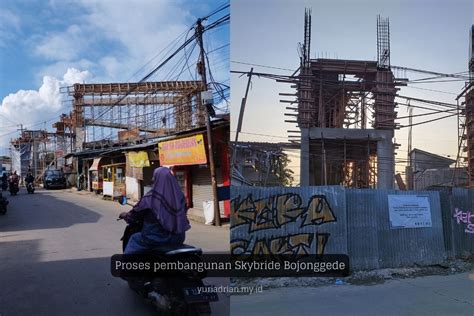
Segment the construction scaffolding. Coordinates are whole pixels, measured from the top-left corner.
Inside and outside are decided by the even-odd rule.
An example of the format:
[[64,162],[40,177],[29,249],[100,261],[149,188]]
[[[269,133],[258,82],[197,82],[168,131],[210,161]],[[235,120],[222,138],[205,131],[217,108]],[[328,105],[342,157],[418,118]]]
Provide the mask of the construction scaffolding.
[[53,145],[56,141],[56,137],[55,133],[50,133],[45,130],[33,130],[21,129],[21,136],[11,141],[12,161],[12,169],[17,171],[17,172],[21,177],[25,177],[29,171],[34,177],[40,179],[45,169],[54,159],[54,149]]
[[[76,84],[65,88],[61,91],[72,97],[73,109],[70,115],[63,117],[60,122],[71,131],[75,139],[74,149],[79,150],[89,144],[94,144],[99,138],[102,143],[112,140],[125,141],[137,140],[141,137],[145,139],[163,136],[206,125],[206,113],[201,101],[202,81],[173,81],[166,82],[112,83],[90,84]],[[103,134],[106,127],[108,134]],[[96,127],[100,128],[100,134]]]
[[[279,81],[291,83],[297,88],[296,99],[281,101],[286,103],[297,104],[297,107],[286,107],[290,112],[284,115],[297,118],[284,121],[297,124],[301,148],[301,185],[344,185],[350,187],[392,188],[394,181],[394,153],[395,145],[392,141],[394,130],[400,127],[394,122],[397,116],[395,99],[398,88],[403,82],[396,80],[390,68],[390,40],[389,21],[378,16],[377,23],[377,41],[378,61],[310,58],[311,28],[311,12],[306,9],[304,23],[304,42],[300,46],[300,72],[294,79]],[[293,94],[281,93],[280,95],[288,97]]]
[[[474,186],[474,87],[474,25],[470,28],[469,41],[469,48],[470,50],[468,66],[469,72],[469,80],[462,91],[457,97],[456,99],[458,103],[458,131],[459,145],[457,165],[461,167],[467,167],[468,171],[468,184],[470,188]],[[461,104],[465,106],[460,108],[459,102],[463,99],[465,100]]]

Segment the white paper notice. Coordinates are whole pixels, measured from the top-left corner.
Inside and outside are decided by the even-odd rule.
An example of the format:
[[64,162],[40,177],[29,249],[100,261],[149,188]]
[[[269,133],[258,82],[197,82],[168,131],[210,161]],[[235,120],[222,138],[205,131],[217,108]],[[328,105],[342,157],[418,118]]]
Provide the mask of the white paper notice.
[[390,228],[413,228],[432,227],[430,204],[427,196],[405,195],[388,195]]

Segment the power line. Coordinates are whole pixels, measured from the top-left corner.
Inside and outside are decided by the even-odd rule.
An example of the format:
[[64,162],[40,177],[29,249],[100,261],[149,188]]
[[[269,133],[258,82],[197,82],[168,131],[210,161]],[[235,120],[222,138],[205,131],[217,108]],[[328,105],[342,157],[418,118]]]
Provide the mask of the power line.
[[448,77],[466,79],[470,79],[466,76],[464,76],[456,74],[449,74],[431,71],[412,68],[399,66],[395,66],[391,65],[390,67],[393,69],[416,72],[430,74],[435,75],[439,78],[440,77]]
[[171,49],[177,45],[182,36],[188,32],[189,34],[189,30],[185,30],[173,41],[171,42],[159,52],[154,56],[146,63],[135,72],[127,81],[128,82],[136,75],[148,65],[155,59],[160,55],[167,49],[169,48],[168,52],[172,50]]
[[206,53],[209,54],[210,54],[214,52],[224,48],[230,46],[230,43],[226,43],[228,44],[225,44],[208,52]]
[[201,19],[202,20],[206,20],[210,17],[230,7],[230,4],[223,4],[214,11],[208,14],[208,15]]
[[[13,123],[16,124],[16,122],[15,122],[6,116],[0,113],[0,116]],[[15,124],[14,126],[16,126]]]
[[[416,79],[413,81],[421,80],[428,80],[432,78],[436,79],[444,77],[461,79],[463,80],[460,81],[469,80],[469,76],[464,76],[460,74],[466,73],[466,71],[450,74],[441,73],[427,70],[423,70],[405,67],[397,66],[391,66],[391,68],[401,70],[417,72],[432,74],[437,75],[436,77],[424,78],[420,79]],[[233,60],[235,61],[231,61],[231,63],[242,64],[247,65],[267,68],[274,69],[285,70],[290,71],[294,71],[294,69],[283,68],[279,67],[264,65],[260,64],[237,61]],[[456,80],[454,81],[458,81],[460,80]]]
[[468,80],[462,79],[454,79],[452,80],[441,80],[423,81],[408,81],[409,84],[417,84],[430,83],[434,83],[451,82],[463,82]]
[[453,111],[457,111],[456,109],[453,109],[449,110],[440,110],[432,112],[419,114],[406,116],[398,117],[395,119],[403,119],[412,117],[416,117],[432,115],[444,113],[451,113]]
[[439,90],[435,89],[431,89],[425,88],[416,87],[408,86],[407,84],[406,88],[416,89],[421,90],[435,92],[441,93],[454,95],[458,95],[459,94],[455,93]]
[[457,113],[453,113],[455,114],[448,115],[443,117],[430,120],[421,122],[418,123],[400,126],[400,128],[403,128],[407,127],[420,125],[433,122],[436,121],[447,118],[452,117],[457,115]]
[[261,67],[272,69],[285,70],[294,72],[296,70],[292,69],[285,68],[270,66],[260,64],[250,63],[235,61],[231,61],[231,63],[247,65]]
[[[139,81],[139,83],[146,81],[165,65],[175,56],[188,45],[196,39],[196,34],[194,34],[189,38],[170,55],[150,72]],[[228,22],[230,19],[230,15],[228,14],[215,21],[209,25],[203,28],[203,32],[204,32],[217,27],[223,24]],[[99,119],[103,116],[110,111],[136,89],[136,87],[126,92],[126,94],[118,99],[116,102],[105,111],[100,114],[95,120]],[[207,17],[211,16],[230,6],[227,5],[222,8],[217,11],[217,10],[213,13],[208,15]],[[192,29],[194,27],[193,23]]]

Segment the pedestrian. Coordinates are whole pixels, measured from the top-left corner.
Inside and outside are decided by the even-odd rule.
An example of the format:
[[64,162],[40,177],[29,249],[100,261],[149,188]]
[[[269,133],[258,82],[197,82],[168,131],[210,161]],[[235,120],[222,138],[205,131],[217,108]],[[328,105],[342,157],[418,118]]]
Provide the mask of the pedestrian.
[[84,189],[84,174],[83,172],[79,175],[77,183],[77,187],[78,191],[80,191]]
[[143,220],[143,227],[141,231],[132,235],[123,254],[143,253],[159,246],[167,244],[180,245],[184,243],[185,237],[185,232],[191,227],[187,216],[187,209],[184,195],[175,177],[168,168],[160,167],[154,170],[152,179],[154,183],[152,189],[146,193],[131,211],[121,213],[120,217],[130,222]]

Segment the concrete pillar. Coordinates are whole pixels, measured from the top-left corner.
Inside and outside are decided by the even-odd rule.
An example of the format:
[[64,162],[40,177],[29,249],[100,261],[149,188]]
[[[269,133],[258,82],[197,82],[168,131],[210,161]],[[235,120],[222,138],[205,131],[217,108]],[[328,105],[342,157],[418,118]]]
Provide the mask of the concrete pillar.
[[82,151],[83,147],[83,144],[85,140],[85,128],[81,127],[77,127],[75,130],[75,139],[74,148],[72,148],[72,151],[78,152]]
[[310,155],[309,140],[309,129],[307,128],[301,128],[301,137],[300,160],[300,185],[301,187],[305,186],[309,186],[309,160]]
[[395,172],[394,167],[393,143],[391,138],[388,139],[384,138],[384,139],[377,141],[377,189],[394,189],[394,176]]

